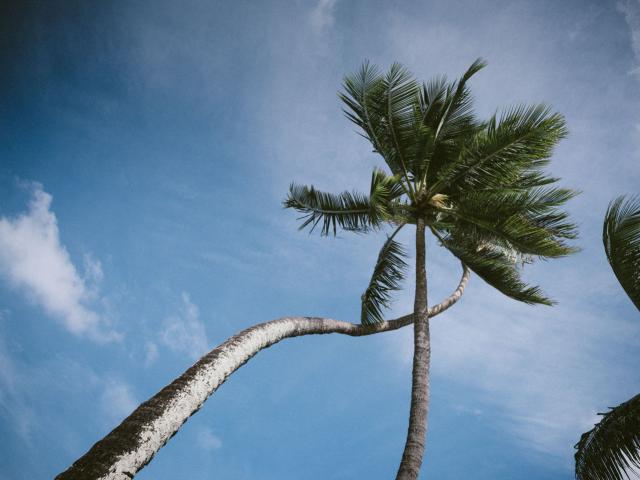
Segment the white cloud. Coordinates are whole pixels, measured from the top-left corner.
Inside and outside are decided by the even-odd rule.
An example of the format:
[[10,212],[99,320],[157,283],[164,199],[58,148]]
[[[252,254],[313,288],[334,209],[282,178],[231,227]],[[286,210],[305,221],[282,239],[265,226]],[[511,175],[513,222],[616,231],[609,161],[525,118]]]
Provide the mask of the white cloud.
[[617,3],[618,10],[623,13],[631,32],[631,44],[637,61],[640,61],[640,1],[636,0],[625,0]]
[[166,318],[164,328],[160,335],[162,343],[174,352],[179,352],[188,355],[191,359],[196,360],[208,351],[209,344],[203,322],[199,319],[199,311],[196,305],[192,303],[188,294],[183,291],[182,298],[183,306],[180,314]]
[[198,443],[200,447],[206,450],[216,450],[222,447],[222,442],[220,438],[213,434],[210,428],[201,428],[198,434]]
[[136,408],[139,402],[135,398],[129,385],[122,381],[113,379],[109,379],[104,382],[104,389],[101,396],[100,407],[106,418],[114,422],[123,420],[127,416]]
[[[41,184],[33,183],[28,211],[15,218],[0,217],[0,273],[7,278],[11,285],[22,290],[36,303],[43,307],[47,313],[59,319],[68,330],[76,335],[84,334],[96,340],[104,341],[120,338],[115,332],[105,331],[102,318],[87,305],[95,293],[78,273],[66,249],[60,242],[59,232],[56,215],[50,210],[52,196],[43,190]],[[90,257],[85,257],[85,265],[88,279],[93,283],[101,281],[102,275],[101,265]]]
[[159,355],[157,345],[153,342],[149,341],[146,343],[144,364],[145,368],[147,368],[154,364],[157,359]]
[[86,281],[98,284],[102,282],[104,275],[102,268],[101,262],[93,257],[91,254],[85,254],[83,258],[85,273],[84,277]]
[[337,0],[319,0],[311,12],[310,17],[310,21],[315,33],[319,35],[323,33],[334,24],[335,19],[334,15],[334,11]]

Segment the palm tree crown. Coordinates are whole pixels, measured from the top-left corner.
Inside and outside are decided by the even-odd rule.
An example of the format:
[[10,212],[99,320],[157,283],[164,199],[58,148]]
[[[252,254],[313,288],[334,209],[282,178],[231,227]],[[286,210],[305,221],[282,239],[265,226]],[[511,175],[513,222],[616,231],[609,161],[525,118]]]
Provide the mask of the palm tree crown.
[[388,305],[391,292],[399,287],[405,265],[403,249],[393,238],[404,225],[414,224],[416,229],[416,283],[414,309],[414,345],[411,400],[408,434],[396,480],[414,480],[418,477],[423,457],[426,437],[429,391],[430,344],[426,270],[425,233],[427,229],[463,264],[505,295],[528,304],[552,304],[538,287],[528,285],[521,279],[519,267],[533,259],[561,257],[575,251],[565,242],[576,237],[575,227],[559,208],[577,192],[551,186],[558,180],[543,173],[555,145],[567,134],[563,117],[542,105],[514,107],[483,122],[476,118],[467,81],[486,65],[480,59],[475,61],[458,81],[450,82],[441,76],[421,86],[404,67],[395,63],[385,75],[366,61],[359,71],[346,77],[340,98],[344,103],[346,116],[361,129],[361,133],[384,160],[391,172],[373,171],[369,195],[347,192],[336,195],[318,191],[313,187],[292,185],[284,205],[303,213],[302,228],[321,226],[321,234],[336,234],[338,227],[348,231],[364,232],[389,225],[394,228],[381,249],[369,285],[362,296],[361,323],[370,324],[382,322],[382,309]]
[[552,303],[536,286],[529,286],[521,279],[518,267],[536,258],[560,257],[575,251],[565,241],[576,237],[575,227],[558,208],[577,193],[572,190],[550,186],[558,180],[541,171],[548,163],[554,147],[566,134],[564,118],[543,105],[515,107],[481,122],[474,115],[467,81],[486,64],[479,58],[456,83],[439,76],[425,84],[419,84],[406,69],[395,63],[385,75],[366,61],[357,73],[346,77],[340,98],[344,103],[346,116],[359,127],[389,168],[390,174],[374,169],[369,195],[350,192],[331,194],[309,187],[292,184],[284,205],[303,213],[302,228],[320,226],[322,235],[335,234],[338,228],[349,231],[364,232],[390,225],[396,229],[382,247],[370,284],[363,295],[362,323],[375,323],[382,319],[381,308],[388,305],[390,291],[397,288],[404,267],[403,250],[392,238],[399,229],[422,218],[428,228],[448,250],[488,283],[509,297],[528,303]]

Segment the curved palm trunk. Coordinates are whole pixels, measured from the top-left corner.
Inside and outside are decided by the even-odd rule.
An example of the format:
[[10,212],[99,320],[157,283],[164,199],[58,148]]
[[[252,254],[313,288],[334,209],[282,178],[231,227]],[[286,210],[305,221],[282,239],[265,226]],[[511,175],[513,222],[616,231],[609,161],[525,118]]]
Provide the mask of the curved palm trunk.
[[414,309],[414,347],[411,400],[408,433],[402,458],[397,475],[396,480],[414,480],[418,477],[425,449],[429,393],[430,342],[429,331],[429,314],[427,302],[427,290],[425,240],[425,225],[423,219],[418,219],[416,230],[416,287]]
[[[202,358],[182,375],[140,406],[116,428],[96,444],[67,470],[56,477],[57,480],[81,479],[103,479],[126,480],[131,478],[151,460],[155,454],[202,405],[207,398],[235,371],[261,350],[284,339],[304,335],[338,333],[354,336],[363,336],[397,329],[413,323],[413,314],[398,319],[365,326],[331,319],[308,317],[287,317],[253,326],[230,338]],[[460,298],[469,278],[469,270],[465,267],[458,287],[454,293],[429,312],[433,316],[446,310]]]

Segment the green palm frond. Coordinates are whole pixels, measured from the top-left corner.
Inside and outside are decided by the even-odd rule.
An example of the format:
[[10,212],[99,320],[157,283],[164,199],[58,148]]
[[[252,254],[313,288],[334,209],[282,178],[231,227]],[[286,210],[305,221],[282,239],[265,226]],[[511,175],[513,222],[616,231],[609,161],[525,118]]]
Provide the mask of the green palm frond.
[[458,232],[467,237],[473,237],[484,243],[507,243],[521,253],[544,258],[558,258],[577,252],[577,248],[569,245],[565,242],[564,238],[574,238],[576,234],[574,225],[566,221],[567,214],[563,212],[550,213],[542,215],[529,215],[515,214],[498,220],[481,216],[477,216],[454,210],[447,212],[454,219],[454,223],[449,225],[449,230]]
[[629,199],[621,196],[610,203],[606,213],[603,229],[603,239],[605,251],[609,262],[619,282],[635,306],[640,310],[640,197],[633,197]]
[[447,94],[450,90],[445,76],[439,75],[423,85],[419,93],[418,102],[418,107],[421,114],[420,123],[435,131],[435,126],[439,124],[439,119],[444,111],[447,98]]
[[401,245],[392,239],[399,229],[385,241],[380,251],[371,279],[367,288],[362,295],[361,324],[373,324],[383,321],[382,309],[388,307],[391,299],[391,292],[399,289],[399,285],[404,276],[404,270],[406,266],[404,259],[406,255]]
[[372,210],[386,217],[392,214],[393,202],[403,194],[404,190],[400,179],[396,176],[389,176],[383,171],[376,168],[372,174],[370,190],[370,195],[372,206]]
[[424,134],[416,136],[416,147],[411,169],[415,177],[420,178],[422,183],[426,182],[430,172],[437,171],[450,160],[455,158],[459,155],[461,139],[467,138],[475,133],[480,126],[476,120],[473,110],[473,99],[467,85],[468,80],[476,73],[486,66],[486,62],[478,58],[468,69],[458,82],[447,84],[445,77],[438,77],[429,84],[424,86],[420,92],[418,105],[421,116],[421,126],[424,130]]
[[459,197],[456,202],[455,208],[448,213],[459,219],[454,227],[468,235],[473,234],[478,237],[478,241],[487,243],[508,242],[512,248],[516,248],[524,254],[548,258],[556,258],[568,255],[578,250],[565,241],[577,238],[577,227],[568,220],[568,214],[559,208],[580,192],[569,189],[546,187],[537,187],[523,190],[495,190],[472,191]]
[[469,90],[466,84],[471,77],[486,66],[486,62],[482,59],[478,58],[471,65],[456,84],[451,86],[450,90],[452,93],[445,103],[446,107],[440,120],[436,132],[436,138],[446,140],[458,137],[467,133],[470,126],[476,126],[475,116],[473,112],[473,99]]
[[292,184],[287,198],[283,204],[285,208],[293,208],[303,214],[304,221],[299,228],[303,229],[309,226],[312,231],[321,224],[321,235],[325,236],[331,234],[336,235],[338,227],[344,230],[363,233],[373,228],[377,228],[385,221],[393,219],[395,200],[404,192],[397,177],[387,175],[379,169],[373,169],[369,196],[355,192],[343,192],[339,194],[334,194],[318,191],[314,187]]
[[544,105],[516,107],[504,113],[499,121],[495,116],[465,144],[458,159],[433,172],[436,176],[430,183],[430,194],[485,188],[496,188],[511,184],[524,174],[537,171],[548,163],[553,149],[560,139],[566,136],[565,119],[559,114],[553,113]]
[[388,138],[387,142],[392,145],[393,163],[398,164],[411,189],[411,186],[408,169],[408,152],[413,132],[414,108],[419,92],[419,85],[408,71],[398,63],[394,63],[385,77],[384,86],[384,112],[381,116],[382,130]]
[[455,256],[466,265],[487,283],[509,297],[528,304],[538,304],[553,305],[552,301],[543,295],[539,287],[527,285],[521,278],[518,267],[518,261],[522,258],[520,250],[511,250],[504,244],[475,243],[469,239],[458,237],[434,230],[433,232],[444,246]]
[[412,188],[407,167],[407,158],[411,144],[409,140],[412,136],[414,105],[419,93],[419,85],[408,71],[398,63],[393,64],[386,75],[382,75],[377,67],[365,62],[359,71],[354,74],[346,76],[343,83],[345,93],[339,93],[340,97],[347,107],[344,114],[363,130],[365,138],[370,140],[376,152],[380,153],[394,175],[404,178],[407,193],[410,193]]
[[621,404],[604,414],[602,420],[591,430],[583,434],[575,447],[577,450],[575,455],[577,480],[622,480],[631,478],[629,474],[635,474],[632,469],[640,470],[640,394]]
[[[378,138],[380,127],[380,113],[383,109],[381,105],[384,88],[384,78],[378,67],[365,61],[358,71],[344,77],[343,86],[345,93],[339,93],[339,97],[347,107],[343,112],[350,120],[361,128],[365,136],[371,143],[375,151],[386,157],[390,156],[389,147]],[[393,173],[399,173],[399,166],[391,167]]]
[[291,184],[288,196],[283,205],[287,208],[292,208],[303,214],[304,221],[299,228],[303,229],[310,226],[312,232],[320,223],[321,227],[321,234],[325,236],[330,233],[337,234],[337,228],[339,227],[345,230],[360,232],[366,232],[372,227],[379,226],[372,214],[371,202],[367,196],[356,192],[343,192],[339,194],[334,194],[318,191],[312,186]]

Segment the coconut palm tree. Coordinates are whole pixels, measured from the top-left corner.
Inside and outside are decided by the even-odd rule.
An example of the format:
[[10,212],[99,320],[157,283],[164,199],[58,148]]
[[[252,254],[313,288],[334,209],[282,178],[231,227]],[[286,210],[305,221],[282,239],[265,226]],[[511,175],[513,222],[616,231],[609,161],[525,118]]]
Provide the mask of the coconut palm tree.
[[[441,77],[420,88],[403,68],[395,64],[385,77],[366,63],[358,74],[346,78],[343,99],[351,110],[350,118],[359,124],[389,165],[391,176],[377,169],[373,172],[369,196],[345,192],[339,195],[326,194],[311,188],[292,185],[285,206],[299,210],[305,217],[302,227],[321,225],[322,234],[336,233],[339,229],[363,232],[390,225],[395,229],[383,244],[369,285],[362,297],[361,324],[316,317],[287,317],[255,325],[233,336],[200,359],[192,367],[144,403],[56,479],[62,480],[96,478],[128,480],[143,468],[228,377],[260,351],[286,339],[305,335],[337,333],[353,336],[364,336],[394,330],[417,322],[410,436],[417,449],[410,450],[408,459],[422,458],[422,447],[411,433],[421,429],[424,442],[428,361],[428,320],[446,310],[459,300],[467,284],[471,268],[486,281],[510,297],[529,303],[551,303],[538,289],[521,282],[518,267],[536,257],[558,257],[573,251],[563,241],[574,236],[574,229],[558,209],[574,192],[550,187],[556,180],[541,173],[556,142],[564,135],[564,120],[544,107],[519,107],[481,124],[473,117],[466,81],[484,65],[477,60],[459,82],[448,83]],[[427,228],[463,262],[463,275],[454,293],[438,304],[427,309],[424,239]],[[404,250],[394,237],[402,227],[416,224],[416,312],[390,321],[382,321],[382,314],[404,273]]]
[[[637,476],[640,472],[640,393],[629,400],[603,414],[602,420],[591,430],[583,434],[576,447],[576,479],[581,480],[619,480],[630,478],[629,473],[635,469]],[[606,213],[603,228],[603,242],[606,255],[614,273],[622,287],[636,307],[640,310],[640,197],[627,198],[620,196],[610,203]]]
[[560,207],[577,192],[552,186],[556,180],[543,172],[558,141],[567,134],[562,116],[541,105],[515,107],[481,122],[473,112],[471,95],[466,82],[486,64],[478,58],[457,82],[449,82],[442,76],[422,85],[401,65],[394,63],[386,74],[366,61],[359,71],[346,77],[340,97],[346,106],[345,113],[385,162],[390,172],[374,169],[369,196],[349,191],[332,195],[307,186],[292,185],[285,205],[302,213],[302,228],[319,228],[321,235],[335,235],[338,229],[360,233],[388,228],[391,232],[382,246],[369,285],[362,296],[361,324],[374,325],[382,319],[382,309],[388,305],[391,292],[398,288],[405,267],[404,248],[394,239],[400,230],[410,225],[415,227],[415,265],[414,342],[411,401],[408,434],[396,479],[414,479],[418,476],[424,454],[429,393],[430,344],[426,265],[425,232],[430,231],[439,243],[490,285],[509,297],[530,304],[552,304],[538,287],[527,285],[521,278],[519,268],[537,258],[557,258],[575,251],[566,241],[575,238],[576,230]]

